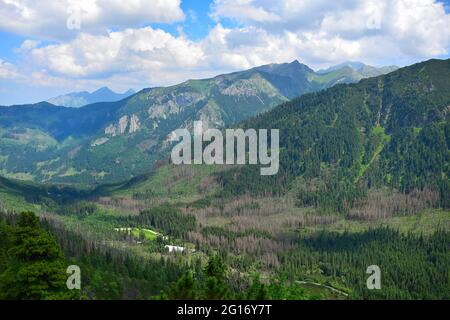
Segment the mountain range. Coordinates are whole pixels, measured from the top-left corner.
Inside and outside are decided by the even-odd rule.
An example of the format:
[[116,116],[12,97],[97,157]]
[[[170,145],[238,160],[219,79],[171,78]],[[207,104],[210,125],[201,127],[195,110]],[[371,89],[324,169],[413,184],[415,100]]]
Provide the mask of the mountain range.
[[365,63],[354,61],[348,61],[337,65],[330,67],[326,69],[322,69],[317,71],[319,73],[328,73],[333,71],[342,70],[342,69],[348,72],[348,69],[351,69],[354,73],[355,77],[359,77],[364,78],[392,72],[399,68],[396,66],[387,66],[379,68],[364,64]]
[[[368,74],[360,72],[370,67],[354,68],[346,66],[328,71],[316,72],[297,61],[283,64],[273,64],[202,80],[190,80],[175,86],[145,89],[122,100],[111,102],[99,102],[79,108],[67,108],[44,102],[31,105],[0,107],[0,173],[5,177],[42,182],[87,185],[121,181],[149,171],[155,162],[167,155],[168,135],[177,128],[191,128],[194,120],[201,120],[211,127],[221,128],[234,124],[271,109],[280,104],[306,93],[319,91],[341,83],[357,82]],[[371,68],[373,76],[392,70]],[[94,96],[100,96],[108,89],[102,89]]]
[[239,126],[256,129],[278,128],[280,132],[280,170],[277,175],[269,177],[260,176],[258,168],[254,166],[245,166],[227,171],[219,177],[225,193],[235,196],[250,194],[257,196],[271,194],[282,194],[287,191],[295,190],[299,206],[323,206],[334,211],[347,211],[355,205],[358,200],[365,197],[364,190],[387,188],[409,194],[424,190],[434,195],[427,200],[443,207],[450,206],[450,152],[450,60],[428,60],[379,77],[365,79],[356,84],[338,85],[326,90],[304,95],[280,106],[271,111],[245,121]]
[[[12,239],[20,235],[23,243],[36,246],[38,219],[30,212],[39,212],[48,237],[53,234],[67,258],[61,265],[76,264],[83,270],[86,296],[93,299],[203,299],[218,282],[224,285],[213,292],[231,292],[240,299],[448,299],[450,172],[450,63],[450,59],[424,61],[387,74],[342,84],[342,68],[335,71],[340,76],[331,81],[330,73],[314,73],[299,63],[266,66],[204,80],[192,80],[173,87],[146,89],[122,101],[92,104],[79,109],[55,106],[45,102],[29,106],[0,107],[0,161],[3,176],[47,182],[43,184],[0,177],[0,253],[22,252]],[[191,128],[193,120],[204,119],[211,126],[280,130],[280,169],[276,176],[260,176],[260,165],[175,165],[166,160],[168,148],[167,134],[176,128]],[[22,260],[2,254],[1,292],[8,300],[21,286],[12,267],[23,264]],[[366,269],[375,263],[382,268],[382,290],[368,290]],[[259,273],[268,280],[267,290],[261,285]],[[215,299],[229,299],[230,295],[215,295]],[[25,212],[17,223],[15,212]],[[33,269],[26,263],[26,272],[36,274]],[[183,254],[174,254],[173,247],[183,250]],[[250,294],[241,295],[247,287]]]
[[86,91],[78,92],[74,92],[52,98],[46,101],[54,105],[68,107],[77,108],[82,107],[86,105],[95,103],[100,102],[112,102],[122,100],[132,95],[136,92],[131,89],[122,94],[113,91],[107,87],[103,87],[91,93]]

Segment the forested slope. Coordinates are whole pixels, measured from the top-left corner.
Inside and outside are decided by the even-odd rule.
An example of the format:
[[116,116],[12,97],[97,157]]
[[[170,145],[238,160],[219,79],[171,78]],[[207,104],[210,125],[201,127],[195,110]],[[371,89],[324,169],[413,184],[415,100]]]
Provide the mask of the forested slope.
[[299,188],[299,205],[321,205],[346,212],[370,188],[386,186],[407,194],[416,189],[438,193],[438,204],[445,207],[450,205],[449,161],[450,125],[449,119],[450,103],[450,60],[430,60],[394,72],[384,76],[363,80],[357,84],[339,85],[324,91],[308,94],[280,106],[269,112],[242,123],[245,128],[280,128],[280,170],[277,176],[261,177],[257,166],[248,166],[223,173],[220,179],[226,193],[232,195],[247,194],[283,193],[294,187]]

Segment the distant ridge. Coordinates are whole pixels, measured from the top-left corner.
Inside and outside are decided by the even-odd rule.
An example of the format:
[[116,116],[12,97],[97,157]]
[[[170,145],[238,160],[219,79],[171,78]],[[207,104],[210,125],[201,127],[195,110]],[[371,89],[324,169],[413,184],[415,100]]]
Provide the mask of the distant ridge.
[[[189,80],[173,86],[144,89],[124,99],[127,93],[121,96],[106,88],[102,88],[92,93],[76,93],[43,103],[0,108],[0,170],[4,176],[26,180],[63,184],[91,185],[101,183],[113,183],[127,180],[149,171],[155,162],[165,157],[168,151],[170,133],[177,128],[193,128],[193,121],[202,120],[207,127],[224,128],[270,110],[278,105],[305,94],[329,88],[337,84],[358,82],[370,72],[371,77],[384,73],[376,68],[363,67],[364,74],[347,66],[327,73],[318,73],[296,59],[289,63],[271,64],[200,80]],[[95,102],[81,108],[90,99]]]
[[395,71],[395,70],[399,69],[399,67],[394,65],[390,66],[378,67],[370,66],[358,61],[348,61],[341,63],[330,67],[326,69],[322,69],[317,71],[317,73],[322,74],[332,72],[341,69],[345,68],[349,68],[355,71],[360,72],[367,72],[367,70],[379,71],[382,75],[383,74]]
[[91,93],[86,91],[78,92],[74,92],[49,99],[47,102],[59,106],[70,107],[75,108],[79,108],[89,104],[100,102],[112,102],[121,100],[130,96],[136,92],[134,90],[130,89],[123,94],[117,93],[113,91],[107,87],[103,87]]

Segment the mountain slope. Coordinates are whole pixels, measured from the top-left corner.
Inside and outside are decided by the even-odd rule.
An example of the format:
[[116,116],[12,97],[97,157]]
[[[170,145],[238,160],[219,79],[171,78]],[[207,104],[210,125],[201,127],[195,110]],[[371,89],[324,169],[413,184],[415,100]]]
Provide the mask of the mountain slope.
[[261,177],[257,166],[248,166],[222,173],[219,179],[227,195],[281,193],[292,190],[297,193],[298,204],[304,206],[321,206],[347,212],[358,200],[364,198],[367,188],[388,186],[402,192],[410,193],[416,190],[427,193],[428,201],[443,206],[450,206],[449,159],[450,127],[450,60],[430,60],[394,72],[384,76],[363,80],[357,84],[339,85],[325,91],[308,94],[282,105],[267,113],[244,122],[243,126],[249,128],[280,128],[280,170],[277,176]]
[[67,107],[78,108],[86,105],[95,103],[100,102],[112,102],[121,100],[126,98],[136,93],[131,89],[126,92],[121,94],[114,92],[107,87],[103,87],[91,93],[86,91],[69,93],[70,94],[63,95],[49,99],[47,102],[54,105]]
[[363,75],[368,75],[369,71],[373,76],[377,76],[386,73],[392,72],[400,68],[396,66],[387,66],[379,68],[364,64],[365,63],[354,61],[348,61],[343,63],[330,67],[324,70],[318,70],[317,73],[321,74],[328,73],[339,70],[345,68],[349,68],[354,71],[359,72]]
[[318,74],[305,65],[296,61],[285,64],[273,64],[202,80],[190,80],[173,87],[145,89],[121,101],[96,103],[78,109],[59,107],[46,103],[23,106],[0,107],[0,166],[1,174],[8,177],[43,182],[86,184],[107,183],[126,180],[150,170],[155,161],[167,155],[169,145],[167,140],[170,133],[177,128],[192,128],[193,121],[201,119],[209,127],[222,128],[249,118],[305,93],[317,91],[331,86],[338,82],[353,82],[351,75],[344,79],[339,70],[331,73]]

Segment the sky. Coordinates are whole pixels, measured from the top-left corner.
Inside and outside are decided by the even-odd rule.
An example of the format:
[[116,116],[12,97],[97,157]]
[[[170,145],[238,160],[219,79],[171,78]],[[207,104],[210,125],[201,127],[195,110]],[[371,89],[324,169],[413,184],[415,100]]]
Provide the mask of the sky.
[[282,63],[298,60],[316,70],[347,61],[359,61],[376,66],[392,65],[403,66],[433,58],[450,58],[450,0],[196,0],[0,0],[0,105],[33,103],[73,91],[93,91],[105,85],[120,93],[131,88],[137,90],[148,87],[173,85],[189,79],[200,79],[271,63]]

